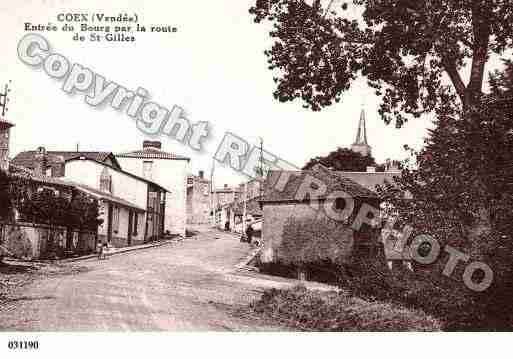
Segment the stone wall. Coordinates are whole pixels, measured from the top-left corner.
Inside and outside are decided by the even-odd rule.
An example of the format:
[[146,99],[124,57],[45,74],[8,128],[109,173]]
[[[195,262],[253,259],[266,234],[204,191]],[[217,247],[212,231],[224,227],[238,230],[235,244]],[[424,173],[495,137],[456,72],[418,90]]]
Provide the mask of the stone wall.
[[75,253],[87,253],[95,250],[96,233],[82,233],[74,232],[70,234],[69,239],[71,242],[68,246],[67,239],[67,230],[63,227],[51,227],[44,225],[38,225],[27,223],[18,223],[14,224],[5,224],[3,225],[1,238],[5,254],[19,258],[31,260],[43,258],[50,254],[51,249],[49,243],[53,243],[53,253],[64,253],[68,247]]

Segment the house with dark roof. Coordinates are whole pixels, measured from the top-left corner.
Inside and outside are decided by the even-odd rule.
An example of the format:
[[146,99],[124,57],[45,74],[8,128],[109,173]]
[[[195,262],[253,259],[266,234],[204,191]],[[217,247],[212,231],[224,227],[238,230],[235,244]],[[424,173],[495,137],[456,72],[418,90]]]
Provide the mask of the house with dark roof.
[[164,231],[175,234],[185,236],[185,232],[187,220],[187,181],[189,173],[189,158],[169,152],[163,151],[161,142],[157,141],[144,141],[142,149],[116,154],[115,156],[124,171],[151,181],[168,190],[165,200],[165,206]]
[[96,199],[100,205],[103,222],[98,229],[98,238],[100,242],[108,243],[116,247],[123,247],[142,243],[148,239],[162,236],[164,231],[163,227],[166,195],[169,191],[163,187],[149,180],[124,171],[112,153],[108,152],[83,152],[47,151],[43,146],[34,151],[26,151],[19,154],[14,158],[10,165],[13,172],[28,175],[33,182],[51,186],[67,186]]
[[263,196],[260,200],[263,215],[262,236],[263,247],[261,253],[260,259],[263,264],[276,262],[276,255],[282,240],[284,228],[288,219],[328,219],[334,221],[336,225],[347,229],[351,236],[350,240],[354,245],[352,250],[355,255],[368,255],[375,252],[379,246],[379,240],[374,237],[374,232],[364,225],[360,230],[353,230],[352,225],[362,205],[366,204],[379,209],[380,203],[380,198],[375,192],[344,176],[319,165],[310,170],[296,171],[270,171],[265,182]]
[[[73,151],[46,151],[46,161],[44,164],[37,160],[39,150],[33,151],[23,151],[16,155],[12,160],[12,164],[32,170],[38,170],[38,172],[43,172],[46,176],[53,177],[61,177],[65,176],[65,166],[66,162],[76,159],[84,158],[108,164],[114,168],[121,169],[121,167],[112,152]],[[45,168],[41,170],[36,168],[39,165],[44,165]]]

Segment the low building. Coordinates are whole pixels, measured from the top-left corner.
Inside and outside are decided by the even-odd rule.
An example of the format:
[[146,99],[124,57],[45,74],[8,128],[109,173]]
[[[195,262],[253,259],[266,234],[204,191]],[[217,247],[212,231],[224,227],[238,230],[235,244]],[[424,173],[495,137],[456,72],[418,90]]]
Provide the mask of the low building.
[[[264,187],[264,194],[260,202],[263,213],[262,237],[263,247],[260,260],[264,263],[273,263],[276,259],[276,252],[281,243],[285,224],[289,218],[299,219],[304,218],[310,218],[319,219],[328,218],[326,207],[336,212],[343,211],[346,205],[346,198],[354,199],[354,209],[348,218],[341,221],[337,221],[337,225],[347,229],[352,236],[351,241],[359,246],[353,250],[361,252],[372,252],[379,244],[379,240],[370,236],[371,231],[353,231],[351,226],[360,208],[364,203],[379,208],[380,200],[377,194],[352,180],[322,166],[316,166],[311,171],[270,171]],[[326,186],[325,194],[314,198],[301,198],[298,192],[303,184],[308,182],[313,179]],[[335,194],[343,200],[340,201],[329,194]],[[285,183],[281,182],[285,178]]]

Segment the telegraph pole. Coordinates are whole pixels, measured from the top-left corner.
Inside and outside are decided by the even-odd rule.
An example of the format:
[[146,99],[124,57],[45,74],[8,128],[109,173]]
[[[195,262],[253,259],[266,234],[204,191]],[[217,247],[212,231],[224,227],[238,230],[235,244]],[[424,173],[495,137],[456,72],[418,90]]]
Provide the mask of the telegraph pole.
[[211,192],[211,204],[212,222],[212,226],[215,227],[216,225],[216,218],[215,199],[215,187],[214,180],[215,162],[215,158],[214,158],[212,163],[211,172],[211,182],[210,180]]
[[[6,111],[8,110],[7,105],[7,104],[9,101],[8,95],[11,90],[10,89],[8,84],[5,84],[4,91],[5,92],[0,93],[0,105],[2,118],[6,117],[5,116]],[[13,81],[9,80],[9,84],[10,83]]]
[[264,172],[264,168],[263,161],[264,163],[263,156],[263,138],[261,137],[259,137],[260,143],[260,156],[259,160],[260,166],[260,177],[261,177],[258,182],[259,188],[259,197],[261,198],[263,194],[263,190]]

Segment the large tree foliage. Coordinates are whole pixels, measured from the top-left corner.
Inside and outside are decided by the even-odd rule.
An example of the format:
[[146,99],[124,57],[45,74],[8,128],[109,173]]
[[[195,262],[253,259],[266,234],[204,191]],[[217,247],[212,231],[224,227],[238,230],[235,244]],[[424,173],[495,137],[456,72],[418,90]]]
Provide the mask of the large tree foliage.
[[[513,114],[511,98],[513,87],[512,64],[504,72],[496,73],[492,78],[493,95],[487,96],[482,105],[464,116],[470,116],[471,121],[462,120],[459,116],[448,115],[439,117],[436,128],[432,131],[423,150],[415,154],[416,165],[414,170],[407,167],[403,170],[402,177],[381,189],[381,194],[385,200],[394,205],[389,207],[391,214],[398,218],[398,230],[403,225],[411,225],[416,233],[430,234],[443,244],[449,244],[470,255],[471,260],[481,260],[490,266],[494,274],[492,286],[483,294],[474,294],[480,312],[486,320],[492,321],[495,329],[511,328],[511,317],[504,314],[513,311],[511,300],[513,293],[513,205]],[[409,193],[411,198],[404,198],[405,191]],[[461,277],[462,264],[458,274],[452,275]]]
[[368,166],[376,166],[375,159],[371,156],[363,156],[359,153],[346,148],[339,148],[336,150],[331,152],[326,156],[318,156],[309,160],[307,164],[302,168],[306,170],[310,169],[319,164],[337,171],[352,171],[365,172]]
[[[302,100],[305,107],[318,110],[340,100],[343,92],[348,90],[355,79],[363,75],[382,98],[380,113],[386,123],[394,122],[399,127],[409,118],[437,110],[441,105],[458,103],[457,108],[469,108],[479,100],[482,90],[486,64],[491,54],[500,55],[513,43],[513,7],[510,1],[482,0],[353,0],[351,4],[330,0],[256,0],[256,4],[250,10],[255,22],[269,21],[273,24],[270,36],[275,42],[267,52],[270,70],[274,70],[277,86],[274,96],[281,101]],[[465,65],[471,70],[467,82],[462,75]],[[350,16],[356,12],[362,16]]]

